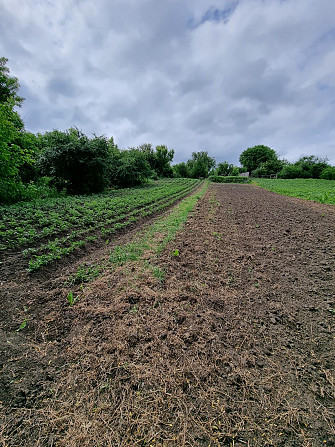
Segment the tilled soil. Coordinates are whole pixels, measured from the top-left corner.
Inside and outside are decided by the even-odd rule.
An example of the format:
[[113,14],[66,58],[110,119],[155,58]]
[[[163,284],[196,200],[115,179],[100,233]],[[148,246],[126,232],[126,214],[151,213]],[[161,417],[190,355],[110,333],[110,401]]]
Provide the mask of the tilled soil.
[[[66,301],[67,289],[58,281],[52,281],[52,271],[31,279],[19,272],[13,272],[13,281],[2,285],[1,329],[0,333],[2,374],[0,383],[1,417],[0,440],[3,446],[293,446],[335,446],[335,346],[334,342],[335,300],[334,274],[335,268],[334,207],[281,196],[250,185],[218,185],[212,184],[183,228],[160,255],[145,254],[144,259],[104,273],[101,277],[80,289],[81,299],[70,308]],[[26,313],[28,317],[26,327],[16,332]]]

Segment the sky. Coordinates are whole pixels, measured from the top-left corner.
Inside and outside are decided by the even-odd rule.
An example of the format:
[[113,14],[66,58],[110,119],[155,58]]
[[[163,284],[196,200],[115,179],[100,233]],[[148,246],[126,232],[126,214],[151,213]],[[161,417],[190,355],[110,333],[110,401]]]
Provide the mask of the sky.
[[21,86],[19,94],[25,98],[20,114],[28,131],[41,133],[55,129],[65,130],[75,126],[89,136],[93,134],[113,137],[120,148],[135,147],[143,143],[164,144],[175,151],[174,163],[186,161],[194,151],[206,151],[219,162],[226,161],[237,165],[240,154],[247,148],[262,144],[273,148],[279,156],[293,162],[306,154],[328,159],[335,166],[335,0],[329,0],[34,0],[0,0],[0,55],[7,58],[11,75],[18,77]]

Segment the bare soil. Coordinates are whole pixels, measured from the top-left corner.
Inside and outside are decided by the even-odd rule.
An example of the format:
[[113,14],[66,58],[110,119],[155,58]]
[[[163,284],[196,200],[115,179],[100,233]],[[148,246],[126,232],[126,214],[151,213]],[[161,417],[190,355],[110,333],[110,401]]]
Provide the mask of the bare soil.
[[[0,266],[0,368],[0,446],[236,446],[335,446],[335,282],[335,211],[334,207],[282,196],[251,185],[212,184],[182,229],[161,254],[146,253],[141,261],[132,262],[116,269],[105,269],[101,277],[76,289],[65,286],[65,280],[83,263],[106,262],[110,247],[100,245],[78,257],[33,275],[28,275],[16,253],[10,253]],[[129,242],[135,233],[136,228],[118,237],[112,244]],[[71,307],[65,298],[70,290],[81,298]],[[27,326],[16,331],[25,320]]]

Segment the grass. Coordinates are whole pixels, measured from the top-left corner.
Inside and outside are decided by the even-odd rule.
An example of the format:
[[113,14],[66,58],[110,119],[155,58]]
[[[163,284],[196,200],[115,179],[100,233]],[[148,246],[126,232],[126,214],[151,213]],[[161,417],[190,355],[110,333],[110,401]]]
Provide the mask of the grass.
[[277,193],[283,195],[315,201],[322,203],[335,205],[335,181],[331,180],[313,179],[260,179],[253,179],[253,183],[263,188]]
[[[109,261],[114,266],[119,266],[131,261],[137,261],[142,257],[145,251],[150,251],[157,254],[163,251],[166,246],[175,236],[187,219],[194,206],[198,200],[205,192],[209,183],[206,182],[200,191],[182,200],[179,205],[175,207],[173,211],[166,216],[160,218],[145,231],[140,233],[137,237],[136,240],[124,245],[115,247],[110,253]],[[177,248],[174,253],[174,256],[179,256],[179,252]],[[155,276],[162,276],[157,270]]]

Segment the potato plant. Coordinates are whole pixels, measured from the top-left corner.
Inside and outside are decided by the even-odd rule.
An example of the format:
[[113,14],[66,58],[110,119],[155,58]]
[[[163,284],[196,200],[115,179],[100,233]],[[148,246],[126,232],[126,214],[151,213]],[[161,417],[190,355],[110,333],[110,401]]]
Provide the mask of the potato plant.
[[28,262],[29,270],[33,271],[67,255],[93,241],[102,238],[106,239],[116,232],[128,226],[141,218],[162,210],[187,194],[199,184],[199,180],[191,179],[170,179],[157,181],[145,187],[112,191],[108,193],[90,196],[76,196],[72,197],[48,199],[2,207],[0,209],[0,250],[21,249]]

